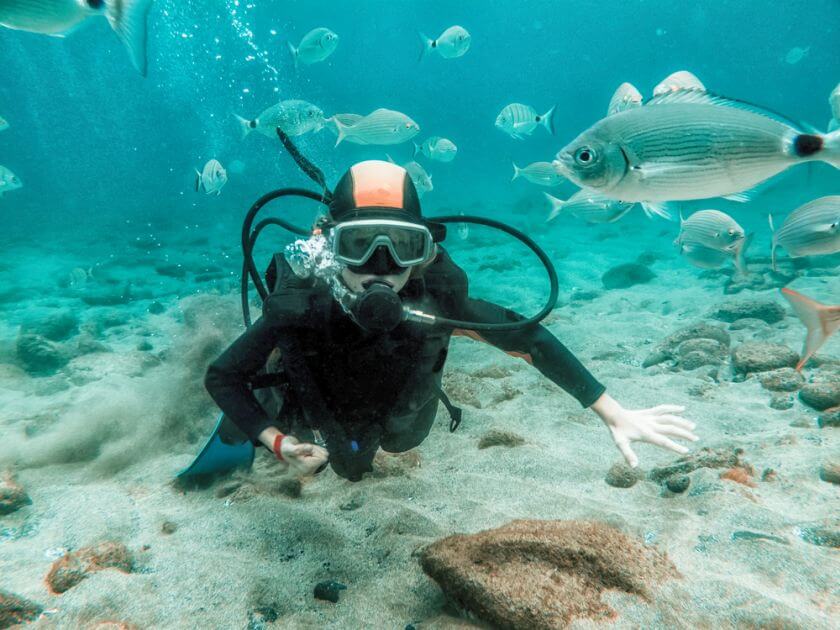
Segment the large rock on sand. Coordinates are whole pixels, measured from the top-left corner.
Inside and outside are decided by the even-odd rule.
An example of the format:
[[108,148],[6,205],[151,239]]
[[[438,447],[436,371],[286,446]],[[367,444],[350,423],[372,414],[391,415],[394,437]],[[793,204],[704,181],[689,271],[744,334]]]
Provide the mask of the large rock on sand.
[[433,543],[422,552],[421,561],[423,570],[438,582],[451,602],[482,620],[500,628],[525,628],[537,630],[564,628],[574,619],[584,617],[601,621],[615,613],[600,597],[606,589],[623,591],[651,601],[655,584],[680,575],[667,556],[607,525],[600,522],[517,520],[502,527],[470,535],[453,535]]
[[43,608],[39,605],[8,592],[0,590],[0,629],[4,629],[35,620],[41,613]]
[[11,514],[26,505],[31,504],[31,500],[23,488],[15,480],[11,474],[5,474],[0,479],[0,516]]
[[647,267],[637,263],[627,263],[612,268],[603,274],[602,281],[606,289],[613,289],[628,288],[638,284],[646,283],[655,278],[657,276]]
[[694,361],[698,353],[709,359],[709,364],[715,361],[727,352],[730,345],[730,335],[720,326],[715,326],[700,322],[680,329],[671,334],[658,344],[656,348],[642,363],[642,367],[650,367],[666,361],[673,361],[678,363],[681,367],[691,369],[691,363],[687,363],[687,359]]
[[736,371],[742,373],[762,372],[779,369],[785,367],[795,367],[799,359],[798,353],[784,345],[766,342],[747,342],[734,349],[732,353],[733,366]]
[[815,409],[820,411],[840,406],[840,376],[833,375],[829,378],[824,378],[808,384],[804,385],[800,391],[799,396],[802,402]]
[[769,324],[777,323],[785,318],[785,310],[781,305],[773,300],[759,299],[750,299],[746,300],[730,300],[718,305],[714,313],[716,319],[726,322],[733,322],[746,318],[762,320]]
[[114,568],[127,573],[131,571],[133,566],[133,559],[130,552],[122,543],[114,542],[105,542],[95,546],[88,547],[66,554],[54,562],[47,576],[46,581],[52,592],[61,594],[79,583],[91,573],[108,568]]

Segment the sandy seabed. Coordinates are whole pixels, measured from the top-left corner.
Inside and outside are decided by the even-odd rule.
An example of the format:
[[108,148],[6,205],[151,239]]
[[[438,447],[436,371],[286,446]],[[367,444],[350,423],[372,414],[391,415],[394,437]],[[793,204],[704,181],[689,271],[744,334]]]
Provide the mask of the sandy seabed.
[[[715,305],[730,298],[776,299],[789,313],[780,323],[731,331],[733,347],[750,340],[773,341],[799,350],[805,331],[775,289],[723,295],[725,275],[705,274],[680,260],[671,246],[674,226],[637,217],[619,225],[584,227],[570,219],[549,233],[542,224],[543,208],[524,205],[516,221],[537,231],[558,266],[564,298],[545,324],[568,345],[627,407],[684,404],[704,447],[740,448],[756,472],[754,488],[721,478],[719,470],[696,469],[686,493],[664,497],[661,486],[646,479],[625,490],[605,484],[605,473],[621,457],[598,419],[525,363],[472,340],[454,339],[444,384],[466,413],[462,427],[450,434],[445,409],[414,457],[380,459],[375,473],[354,484],[329,471],[303,484],[298,497],[282,482],[270,456],[260,452],[253,470],[186,493],[170,483],[177,471],[191,461],[218,413],[200,383],[206,366],[241,330],[237,289],[239,262],[235,230],[163,228],[156,234],[128,233],[116,247],[101,233],[78,238],[73,245],[16,240],[5,245],[0,301],[8,315],[0,324],[0,465],[13,471],[32,503],[0,519],[0,589],[37,602],[47,611],[31,628],[92,627],[103,621],[118,621],[144,628],[404,628],[445,628],[471,625],[445,613],[443,593],[421,570],[416,555],[422,546],[452,533],[480,531],[520,518],[602,520],[666,552],[684,577],[666,584],[651,604],[629,595],[604,595],[618,615],[611,624],[621,628],[830,628],[840,614],[838,550],[803,541],[800,531],[813,526],[838,529],[839,487],[819,479],[819,466],[840,456],[839,428],[818,428],[815,411],[793,396],[792,409],[776,410],[768,406],[771,396],[754,377],[736,383],[726,362],[715,381],[704,368],[679,372],[660,366],[643,369],[640,363],[667,334],[696,321],[709,321]],[[539,270],[506,243],[475,230],[464,243],[453,238],[452,254],[471,274],[474,292],[531,313],[540,307]],[[102,569],[61,595],[49,593],[44,577],[61,554],[104,541],[122,541],[135,557],[132,573]],[[20,330],[61,313],[71,331],[48,348],[65,364],[36,376],[22,366],[15,347]],[[654,280],[625,289],[604,290],[599,276],[612,266],[634,260],[644,252],[652,252]],[[800,270],[793,287],[821,301],[837,303],[839,266]],[[479,439],[492,428],[520,434],[525,445],[478,449]],[[329,578],[347,585],[337,604],[314,599],[312,587]],[[672,462],[676,456],[647,445],[636,446],[644,470]],[[840,340],[832,339],[821,352],[824,361],[837,360]],[[781,540],[732,538],[743,530],[771,535]],[[609,625],[580,619],[573,628]],[[777,472],[772,482],[759,479],[766,468]],[[574,290],[598,292],[573,301]]]

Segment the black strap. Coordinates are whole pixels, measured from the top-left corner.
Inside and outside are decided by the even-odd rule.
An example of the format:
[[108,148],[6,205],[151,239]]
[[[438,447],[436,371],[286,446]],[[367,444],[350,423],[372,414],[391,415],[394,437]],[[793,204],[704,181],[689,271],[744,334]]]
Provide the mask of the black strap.
[[288,384],[288,379],[284,372],[272,372],[268,373],[258,374],[251,378],[249,382],[251,390],[260,389],[270,387],[280,387]]
[[449,427],[451,433],[457,429],[461,422],[463,413],[462,409],[454,405],[453,404],[447,395],[439,385],[435,382],[434,389],[436,394],[447,410],[450,416],[450,423]]
[[323,199],[324,203],[329,203],[332,197],[332,195],[327,187],[325,177],[322,171],[303,155],[298,149],[294,143],[283,130],[277,127],[276,132],[280,140],[291,156],[303,172],[323,189]]

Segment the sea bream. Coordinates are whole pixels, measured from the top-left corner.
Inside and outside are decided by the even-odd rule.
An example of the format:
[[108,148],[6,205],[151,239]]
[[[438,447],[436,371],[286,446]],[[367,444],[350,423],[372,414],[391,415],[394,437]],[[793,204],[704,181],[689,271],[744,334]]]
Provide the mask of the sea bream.
[[832,113],[832,117],[829,122],[828,129],[829,132],[836,130],[840,127],[840,82],[831,93],[829,97],[829,102]]
[[750,240],[744,230],[732,217],[718,210],[709,209],[695,212],[686,219],[681,217],[679,234],[674,242],[679,248],[680,254],[696,266],[706,268],[718,267],[728,258],[733,257],[737,268],[741,271],[747,271],[743,257]]
[[533,107],[519,103],[512,103],[503,108],[496,119],[495,126],[500,130],[516,139],[522,139],[526,136],[530,136],[538,126],[543,126],[550,134],[554,135],[553,116],[556,106],[552,106],[545,114],[539,115]]
[[241,128],[243,139],[253,130],[273,139],[277,137],[276,130],[278,126],[287,136],[299,136],[311,131],[319,131],[324,125],[324,115],[321,109],[311,103],[297,99],[288,99],[280,102],[266,109],[256,119],[250,120],[236,116]]
[[532,163],[522,168],[513,162],[514,173],[511,182],[521,177],[532,183],[549,187],[557,186],[564,181],[563,176],[559,175],[550,162],[541,161]]
[[[336,114],[324,120],[325,127],[337,137],[339,132],[338,127],[338,122],[347,127],[351,127],[364,117],[364,115],[348,113]],[[359,144],[369,144],[361,137],[357,137],[349,136],[344,138],[348,142]]]
[[457,25],[447,28],[437,39],[432,39],[421,33],[419,34],[421,39],[422,47],[420,58],[422,60],[429,52],[435,52],[445,59],[451,59],[461,57],[469,50],[471,42],[471,35],[466,29]]
[[215,159],[210,159],[200,172],[197,168],[195,174],[195,188],[196,192],[202,191],[209,195],[211,194],[220,195],[221,190],[228,181],[227,172],[219,161]]
[[414,156],[420,153],[433,160],[447,163],[453,161],[457,152],[457,146],[449,139],[437,136],[433,136],[428,138],[421,144],[414,143]]
[[127,49],[132,62],[141,75],[147,76],[147,16],[153,0],[0,0],[0,25],[13,29],[61,37],[68,35],[90,18],[97,16],[105,17],[114,31]]
[[580,186],[596,190],[613,198],[652,204],[676,200],[689,200],[728,196],[744,192],[795,164],[810,161],[825,161],[840,169],[840,131],[824,135],[803,132],[793,123],[777,115],[744,103],[695,90],[682,90],[655,97],[641,107],[626,110],[602,119],[561,150],[554,163],[558,171]]
[[287,43],[296,68],[301,63],[308,65],[323,61],[329,57],[335,50],[339,42],[339,36],[328,28],[321,27],[312,30],[303,37],[296,48],[291,42]]
[[546,221],[554,220],[560,212],[566,212],[586,222],[595,224],[604,223],[611,223],[617,221],[628,213],[635,204],[611,199],[597,193],[583,189],[574,194],[567,200],[563,200],[546,193],[544,193],[551,206],[551,211]]
[[1,115],[0,117],[0,131],[3,131],[9,128],[9,124],[7,120],[5,120]]
[[352,139],[361,140],[360,144],[387,145],[399,144],[408,141],[418,134],[420,130],[419,125],[408,116],[400,112],[383,108],[380,108],[361,118],[355,124],[345,125],[338,119],[333,119],[338,132],[336,147],[343,141]]
[[781,289],[781,294],[786,298],[793,308],[801,322],[806,326],[807,334],[796,370],[800,371],[810,357],[817,352],[822,345],[840,328],[840,305],[832,306],[820,303],[800,293],[786,287]]
[[[413,183],[420,199],[427,193],[433,191],[432,177],[421,164],[413,160],[401,165],[406,170]],[[388,161],[395,164],[396,163],[391,156],[386,154]]]
[[[773,232],[771,260],[773,269],[776,265],[776,249],[782,246],[791,257],[832,254],[840,251],[840,196],[826,196],[807,203],[792,212],[778,229]],[[772,215],[770,221],[771,231],[773,228]]]
[[5,193],[22,188],[23,185],[19,178],[8,168],[0,165],[0,197],[2,197]]

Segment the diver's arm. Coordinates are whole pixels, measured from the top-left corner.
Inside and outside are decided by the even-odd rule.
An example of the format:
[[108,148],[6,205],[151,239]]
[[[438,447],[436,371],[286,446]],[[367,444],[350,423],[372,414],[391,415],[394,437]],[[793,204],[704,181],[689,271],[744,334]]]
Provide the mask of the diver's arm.
[[278,328],[272,325],[265,317],[261,317],[239,337],[208,367],[205,377],[205,387],[215,402],[230,420],[245,433],[254,444],[262,442],[260,436],[272,423],[267,414],[254,395],[249,382],[264,366],[269,355],[277,343]]
[[[585,407],[589,407],[607,390],[586,368],[573,353],[543,326],[536,324],[519,330],[509,331],[486,331],[456,330],[456,334],[463,334],[489,343],[514,356],[522,358],[536,367],[543,374],[574,397]],[[525,319],[521,315],[495,304],[482,300],[466,298],[462,304],[461,315],[463,320],[487,323],[503,323]]]

